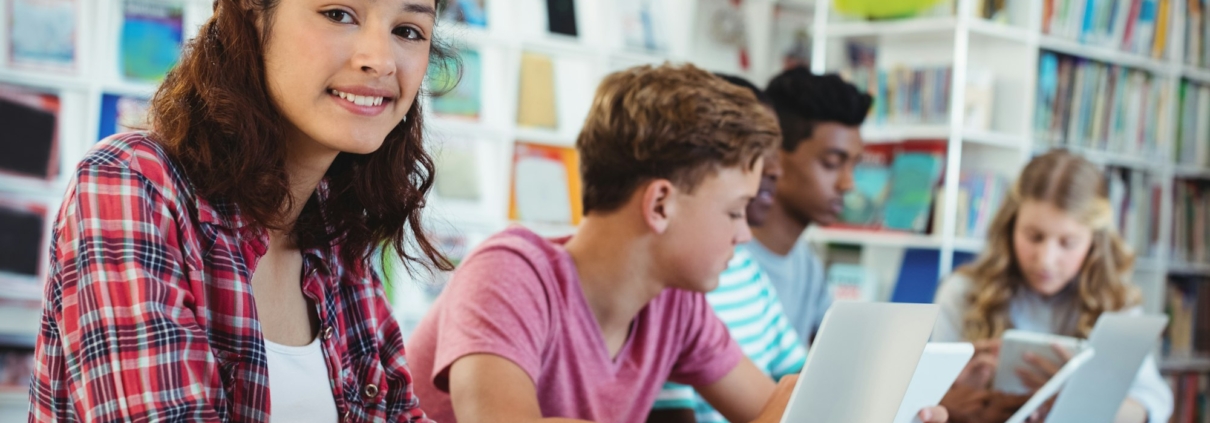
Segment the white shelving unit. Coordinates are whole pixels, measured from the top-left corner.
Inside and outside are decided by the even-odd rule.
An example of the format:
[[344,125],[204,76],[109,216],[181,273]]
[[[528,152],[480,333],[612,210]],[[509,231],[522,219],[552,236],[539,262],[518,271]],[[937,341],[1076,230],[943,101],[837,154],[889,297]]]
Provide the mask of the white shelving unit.
[[[951,258],[954,251],[976,252],[983,247],[983,241],[955,237],[956,202],[958,174],[964,169],[992,169],[1012,180],[1032,155],[1051,147],[1038,142],[1033,129],[1040,52],[1049,51],[1144,71],[1167,82],[1173,94],[1180,80],[1210,82],[1210,70],[1185,66],[1181,57],[1184,28],[1184,2],[1173,2],[1167,58],[1162,60],[1105,47],[1089,45],[1041,33],[1042,0],[1010,0],[1007,5],[1008,23],[994,22],[972,16],[973,0],[956,0],[956,13],[950,16],[932,16],[901,20],[870,22],[837,16],[826,0],[816,6],[812,70],[817,73],[840,71],[844,59],[844,40],[856,40],[877,45],[879,69],[896,65],[919,66],[952,65],[949,120],[944,125],[864,127],[861,132],[869,144],[907,139],[948,139],[943,195],[939,200],[945,205],[939,232],[929,235],[886,234],[832,229],[812,230],[808,237],[820,243],[860,244],[869,246],[936,249],[940,251],[939,275],[946,275],[953,270]],[[1161,191],[1158,252],[1137,259],[1135,280],[1144,290],[1146,310],[1153,313],[1161,312],[1168,272],[1210,276],[1210,264],[1170,263],[1173,178],[1210,179],[1210,169],[1177,164],[1172,152],[1164,151],[1157,157],[1066,146],[1099,164],[1117,166],[1145,172],[1160,182]],[[996,80],[991,131],[965,131],[962,104],[966,84],[959,83],[971,69],[991,70]],[[1161,139],[1174,140],[1178,99],[1172,94],[1164,106],[1173,122],[1166,133],[1154,134]]]

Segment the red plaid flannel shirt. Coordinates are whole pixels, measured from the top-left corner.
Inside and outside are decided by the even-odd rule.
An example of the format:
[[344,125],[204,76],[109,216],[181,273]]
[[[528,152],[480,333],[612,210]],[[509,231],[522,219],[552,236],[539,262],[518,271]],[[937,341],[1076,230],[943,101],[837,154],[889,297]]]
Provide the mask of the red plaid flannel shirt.
[[[266,422],[270,413],[269,378],[265,350],[251,287],[251,273],[267,247],[267,234],[250,229],[230,205],[194,197],[185,179],[157,144],[142,133],[128,133],[105,139],[77,167],[54,226],[50,267],[31,392],[30,421],[90,422],[151,421]],[[345,421],[428,422],[413,393],[412,378],[405,362],[403,338],[375,272],[344,268],[333,251],[304,250],[302,291],[315,304],[321,325],[319,334],[338,411]]]

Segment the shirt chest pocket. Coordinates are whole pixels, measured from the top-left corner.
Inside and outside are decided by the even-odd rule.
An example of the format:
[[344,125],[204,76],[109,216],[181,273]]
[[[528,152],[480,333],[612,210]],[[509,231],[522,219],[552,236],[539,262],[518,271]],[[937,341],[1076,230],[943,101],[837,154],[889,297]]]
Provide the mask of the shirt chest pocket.
[[387,417],[390,403],[389,399],[392,392],[390,379],[379,357],[375,352],[364,356],[350,357],[350,366],[347,370],[343,379],[344,387],[344,396],[350,407],[349,421],[378,421]]

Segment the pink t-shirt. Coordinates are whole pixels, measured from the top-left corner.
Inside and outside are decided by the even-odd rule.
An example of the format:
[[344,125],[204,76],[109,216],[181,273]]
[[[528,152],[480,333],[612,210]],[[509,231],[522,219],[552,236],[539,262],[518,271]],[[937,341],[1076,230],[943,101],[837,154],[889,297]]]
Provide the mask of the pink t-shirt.
[[543,416],[584,419],[602,423],[644,421],[665,381],[698,386],[716,382],[736,366],[744,354],[701,294],[668,288],[636,315],[630,335],[614,360],[610,358],[600,330],[582,292],[574,262],[562,245],[567,239],[547,240],[523,228],[513,227],[489,239],[465,259],[407,344],[407,359],[416,377],[415,388],[421,406],[432,419],[443,423],[455,421],[448,393],[448,369],[455,360],[472,353],[492,353],[518,364],[534,381]]

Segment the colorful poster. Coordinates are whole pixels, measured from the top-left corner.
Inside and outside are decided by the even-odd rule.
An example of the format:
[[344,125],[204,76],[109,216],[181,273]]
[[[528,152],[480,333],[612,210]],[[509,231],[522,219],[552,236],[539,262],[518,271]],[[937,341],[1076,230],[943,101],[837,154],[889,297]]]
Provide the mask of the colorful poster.
[[429,73],[429,88],[435,94],[432,100],[433,112],[439,116],[476,120],[480,118],[482,99],[482,65],[479,52],[471,49],[466,49],[461,52],[462,71],[461,78],[444,67],[434,67],[433,71]]
[[99,133],[96,139],[100,140],[114,134],[149,129],[148,117],[149,109],[148,99],[105,93],[102,97]]
[[60,107],[59,98],[54,95],[35,92],[17,87],[0,85],[0,128],[4,128],[4,141],[0,143],[0,174],[4,174],[50,180],[58,175],[57,137],[57,124]]
[[517,221],[578,225],[582,217],[581,184],[579,177],[579,161],[578,154],[574,148],[553,146],[523,142],[517,142],[515,147],[512,188],[510,194],[509,219]]
[[76,0],[13,0],[10,7],[9,56],[13,67],[68,71],[74,70],[76,66],[76,42],[79,5]]
[[442,11],[442,18],[472,26],[482,28],[486,28],[488,21],[486,11],[486,0],[451,0],[448,4],[447,9]]
[[122,75],[131,79],[152,82],[159,82],[177,62],[180,55],[182,40],[182,23],[183,9],[179,1],[125,0],[124,17],[121,36],[121,63]]

